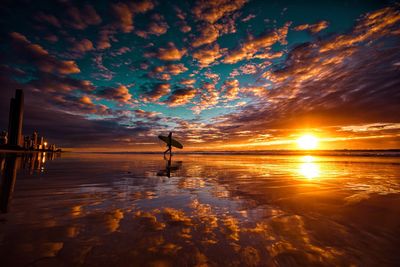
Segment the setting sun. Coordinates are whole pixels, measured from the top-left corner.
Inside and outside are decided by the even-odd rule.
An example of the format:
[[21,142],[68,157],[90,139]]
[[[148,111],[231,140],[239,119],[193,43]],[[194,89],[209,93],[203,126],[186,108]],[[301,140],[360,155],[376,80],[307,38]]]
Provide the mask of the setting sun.
[[306,135],[304,135],[297,139],[297,143],[299,147],[299,148],[307,150],[315,149],[316,148],[318,144],[318,140],[315,136],[308,134]]

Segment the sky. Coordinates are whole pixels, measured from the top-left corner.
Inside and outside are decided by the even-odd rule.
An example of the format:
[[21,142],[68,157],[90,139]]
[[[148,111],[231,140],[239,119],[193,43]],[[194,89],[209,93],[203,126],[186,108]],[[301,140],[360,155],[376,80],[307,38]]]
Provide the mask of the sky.
[[163,148],[156,136],[173,131],[174,136],[184,144],[186,150],[241,150],[296,149],[295,140],[305,134],[312,134],[319,139],[319,149],[379,149],[400,148],[400,4],[396,1],[293,1],[220,0],[210,1],[163,1],[159,0],[123,1],[14,0],[0,2],[0,129],[7,129],[9,101],[17,89],[23,89],[25,94],[24,134],[31,134],[35,129],[50,142],[67,149],[102,151],[157,151]]

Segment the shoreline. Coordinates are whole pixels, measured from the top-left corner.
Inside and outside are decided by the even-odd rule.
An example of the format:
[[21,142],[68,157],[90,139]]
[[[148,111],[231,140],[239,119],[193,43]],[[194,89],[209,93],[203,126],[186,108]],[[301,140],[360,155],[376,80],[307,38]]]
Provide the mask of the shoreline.
[[[228,155],[240,155],[247,156],[245,155],[262,156],[280,156],[278,155],[287,156],[362,156],[366,157],[371,156],[394,157],[400,157],[400,149],[392,149],[388,150],[312,150],[280,150],[246,151],[174,151],[172,155]],[[113,152],[101,151],[62,151],[62,153],[85,154],[107,154],[138,155],[142,154],[155,155],[161,155],[164,153],[161,151],[143,151],[139,152],[133,151],[117,151]]]
[[44,150],[27,150],[19,148],[6,148],[0,147],[0,153],[4,152],[5,153],[44,153],[42,152],[50,153],[62,153],[65,151],[59,150],[61,151]]
[[[269,156],[267,155],[276,156],[280,155],[285,156],[362,156],[366,157],[371,156],[394,157],[400,157],[400,149],[375,150],[369,149],[361,150],[363,149],[352,150],[345,149],[341,150],[267,150],[245,151],[174,151],[172,155],[238,155]],[[91,154],[123,154],[130,155],[128,154],[136,155],[144,154],[155,155],[162,155],[163,151],[85,151],[63,150],[59,151],[43,150],[29,150],[5,148],[0,147],[0,153],[21,153],[25,154],[36,153],[41,153],[45,152],[50,153],[56,153]]]

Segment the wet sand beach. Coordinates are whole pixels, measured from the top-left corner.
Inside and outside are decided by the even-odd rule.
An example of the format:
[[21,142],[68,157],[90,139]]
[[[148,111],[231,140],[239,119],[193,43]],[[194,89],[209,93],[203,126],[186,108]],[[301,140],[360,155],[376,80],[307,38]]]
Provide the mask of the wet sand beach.
[[25,155],[1,154],[2,177],[1,182],[0,251],[1,266],[397,266],[400,260],[400,157],[358,156],[259,155],[175,155],[170,162],[163,160],[162,155],[136,154],[87,154],[72,153],[53,155],[45,154]]

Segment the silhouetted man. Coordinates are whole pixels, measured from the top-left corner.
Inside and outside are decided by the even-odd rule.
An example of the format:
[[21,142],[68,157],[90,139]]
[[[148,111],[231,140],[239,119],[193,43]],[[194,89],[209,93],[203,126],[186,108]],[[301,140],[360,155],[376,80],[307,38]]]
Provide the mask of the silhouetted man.
[[168,136],[168,140],[167,145],[168,149],[164,152],[164,156],[165,158],[165,154],[169,152],[170,154],[170,158],[172,154],[172,132],[170,132]]

